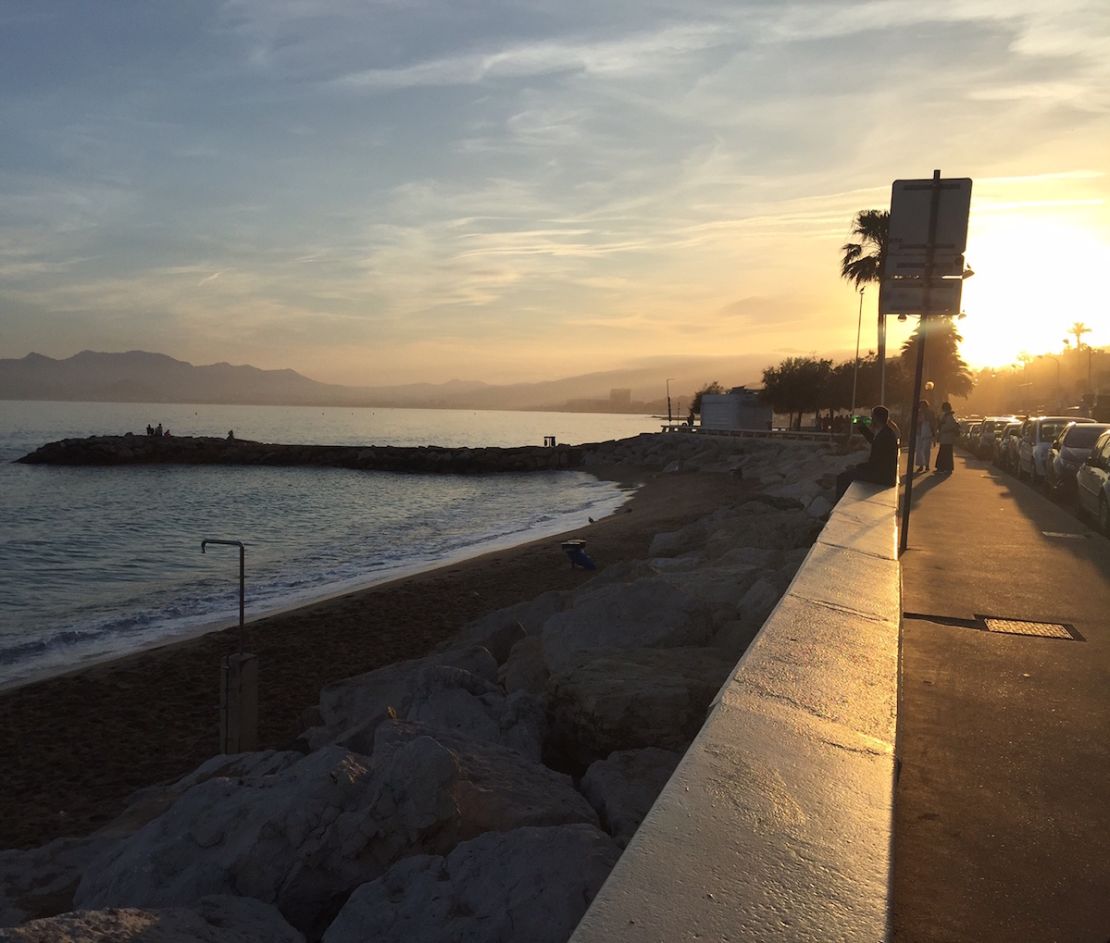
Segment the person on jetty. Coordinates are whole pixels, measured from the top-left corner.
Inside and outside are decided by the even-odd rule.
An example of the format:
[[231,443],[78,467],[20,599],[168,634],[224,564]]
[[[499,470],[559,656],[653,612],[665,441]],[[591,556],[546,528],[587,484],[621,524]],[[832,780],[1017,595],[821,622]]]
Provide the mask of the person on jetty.
[[161,423],[158,423],[154,430],[154,434],[157,438],[163,436],[163,428]]
[[877,405],[872,409],[871,416],[872,423],[870,428],[862,423],[858,426],[862,434],[871,444],[870,456],[866,462],[854,466],[840,473],[837,478],[837,501],[842,496],[853,481],[864,481],[891,487],[897,485],[898,475],[897,467],[899,446],[898,427],[889,419],[889,411],[885,406]]

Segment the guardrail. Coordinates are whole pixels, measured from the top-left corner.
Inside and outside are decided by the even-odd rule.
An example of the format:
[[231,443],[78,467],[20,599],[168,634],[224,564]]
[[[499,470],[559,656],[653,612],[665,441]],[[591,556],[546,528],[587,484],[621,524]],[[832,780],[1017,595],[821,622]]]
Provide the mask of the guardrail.
[[896,550],[896,490],[855,483],[840,502],[786,592],[715,699],[706,722],[571,938],[572,943],[677,940],[785,941],[884,940],[888,934],[901,598],[901,582]]
[[745,438],[772,438],[829,441],[845,438],[845,433],[840,433],[778,429],[741,429],[737,430],[709,429],[702,427],[692,427],[685,423],[662,424],[662,432],[694,432],[699,435],[725,436]]

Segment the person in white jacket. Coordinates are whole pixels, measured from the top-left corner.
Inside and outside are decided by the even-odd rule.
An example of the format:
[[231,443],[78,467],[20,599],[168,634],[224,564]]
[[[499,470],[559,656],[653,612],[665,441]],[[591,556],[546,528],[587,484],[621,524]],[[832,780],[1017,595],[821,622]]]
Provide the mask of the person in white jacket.
[[935,437],[936,425],[936,420],[927,400],[922,400],[919,405],[918,426],[916,435],[915,454],[917,464],[915,470],[919,472],[928,470],[930,466],[931,452]]

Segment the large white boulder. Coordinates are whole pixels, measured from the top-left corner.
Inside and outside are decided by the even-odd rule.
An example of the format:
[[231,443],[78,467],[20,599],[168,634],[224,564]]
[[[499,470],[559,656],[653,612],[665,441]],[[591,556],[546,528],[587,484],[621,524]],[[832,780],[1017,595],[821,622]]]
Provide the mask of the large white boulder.
[[573,608],[554,615],[545,623],[542,636],[546,661],[552,671],[563,671],[578,661],[584,652],[602,649],[689,646],[704,643],[713,632],[709,608],[666,579],[655,577],[642,579],[630,584],[610,584],[576,601]]
[[491,653],[483,646],[469,646],[435,652],[422,658],[402,661],[328,685],[321,690],[318,712],[320,720],[319,726],[306,731],[303,737],[309,749],[317,749],[357,726],[375,725],[412,698],[414,687],[422,669],[445,666],[464,670],[477,677],[491,683],[496,683],[498,665]]
[[625,847],[648,812],[680,760],[681,753],[655,748],[644,749],[618,751],[590,765],[580,783],[580,789],[598,813],[602,826],[606,828],[620,847]]
[[514,645],[507,660],[499,670],[499,683],[511,694],[521,691],[542,697],[545,691],[550,672],[544,657],[542,638],[538,636],[527,636]]
[[538,634],[544,622],[552,615],[569,605],[571,593],[567,591],[553,590],[541,594],[534,598],[487,614],[465,625],[454,641],[455,646],[465,643],[486,646],[501,664],[519,637],[513,637],[510,645],[502,651],[502,641],[514,634],[507,627],[517,626],[527,635]]
[[187,908],[140,909],[134,908],[112,908],[100,910],[85,910],[33,921],[0,934],[0,939],[8,943],[163,943],[303,943],[305,937],[290,926],[273,907],[250,898],[226,896],[208,896],[200,899]]
[[444,665],[422,667],[412,675],[409,686],[388,715],[384,712],[362,723],[357,723],[336,737],[335,742],[355,752],[367,755],[372,754],[376,728],[387,716],[414,721],[459,735],[500,744],[520,752],[537,763],[541,757],[545,725],[543,706],[537,698],[523,691],[506,695],[500,686],[463,669]]
[[412,856],[393,866],[384,876],[355,890],[326,933],[323,943],[565,943],[619,856],[619,849],[608,836],[588,824],[488,833],[456,847],[448,856]]
[[67,838],[57,839],[42,847],[31,849],[0,849],[0,927],[14,926],[32,918],[50,916],[71,909],[73,889],[87,865],[111,844],[100,836],[94,835],[86,838]]
[[407,722],[387,721],[378,727],[373,759],[335,747],[324,748],[281,772],[249,779],[210,779],[184,792],[166,812],[108,850],[86,870],[74,898],[80,908],[131,906],[146,908],[185,905],[207,894],[236,893],[274,904],[293,925],[310,934],[321,932],[335,902],[356,886],[379,876],[397,859],[413,853],[446,853],[457,843],[489,830],[506,830],[522,826],[596,821],[595,813],[566,776],[524,759],[515,751]]
[[620,750],[654,747],[683,751],[704,722],[707,708],[736,660],[715,648],[644,648],[626,650],[589,653],[582,661],[550,679],[548,689],[549,747],[553,755],[566,756],[570,761],[586,764]]

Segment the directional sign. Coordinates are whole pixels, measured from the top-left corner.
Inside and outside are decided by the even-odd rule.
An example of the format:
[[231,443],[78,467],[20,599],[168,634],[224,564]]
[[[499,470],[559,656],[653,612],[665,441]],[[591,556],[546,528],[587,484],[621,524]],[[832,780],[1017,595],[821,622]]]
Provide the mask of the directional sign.
[[910,251],[924,253],[929,246],[930,214],[935,188],[937,194],[935,235],[931,246],[937,254],[960,255],[966,247],[966,241],[972,182],[970,178],[898,180],[893,182],[889,226],[888,256]]
[[881,314],[957,315],[960,309],[962,278],[933,278],[926,308],[926,278],[887,278],[882,283],[880,294]]
[[[888,254],[885,265],[885,273],[889,276],[925,276],[928,266],[928,259],[926,251],[903,251],[892,255]],[[932,268],[932,276],[960,276],[964,271],[964,256],[960,254],[934,252]]]

